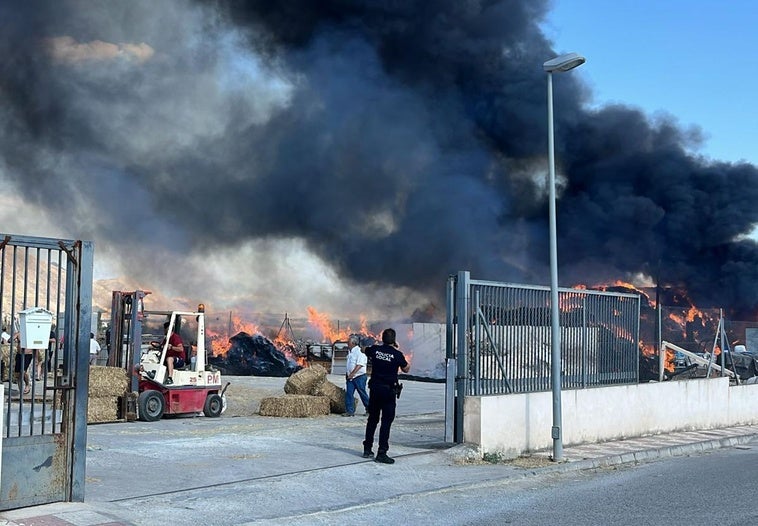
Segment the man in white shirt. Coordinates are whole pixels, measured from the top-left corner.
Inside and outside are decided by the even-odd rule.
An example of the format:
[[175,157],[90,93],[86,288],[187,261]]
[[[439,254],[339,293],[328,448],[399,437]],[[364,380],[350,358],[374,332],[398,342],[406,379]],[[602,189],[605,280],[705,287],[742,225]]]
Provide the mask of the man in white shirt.
[[357,391],[367,414],[369,402],[369,396],[366,389],[367,377],[367,358],[360,348],[358,336],[349,336],[349,342],[350,350],[347,357],[346,376],[346,411],[342,416],[354,416],[355,412],[355,400],[354,396]]
[[9,374],[10,350],[9,341],[10,343],[10,334],[8,334],[6,326],[2,328],[2,333],[0,333],[0,351],[2,355],[2,365],[0,365],[2,372],[2,381],[6,381]]
[[100,352],[101,348],[95,337],[93,333],[91,333],[90,346],[90,357],[89,361],[90,365],[96,365],[98,356]]

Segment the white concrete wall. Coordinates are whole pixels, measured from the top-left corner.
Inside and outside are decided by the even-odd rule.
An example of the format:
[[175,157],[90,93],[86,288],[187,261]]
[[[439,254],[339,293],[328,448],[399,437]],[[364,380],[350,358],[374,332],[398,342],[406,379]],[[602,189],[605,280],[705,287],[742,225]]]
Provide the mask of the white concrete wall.
[[[728,378],[714,378],[561,391],[563,445],[599,442],[681,430],[705,429],[758,423],[758,385],[729,386]],[[466,397],[464,404],[464,442],[479,444],[483,453],[494,453],[512,457],[528,452],[552,447],[552,392],[491,396]]]

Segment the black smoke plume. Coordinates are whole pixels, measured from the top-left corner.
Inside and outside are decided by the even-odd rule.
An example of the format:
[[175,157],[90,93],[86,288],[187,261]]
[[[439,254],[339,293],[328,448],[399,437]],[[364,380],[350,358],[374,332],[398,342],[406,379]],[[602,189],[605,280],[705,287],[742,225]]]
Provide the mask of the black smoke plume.
[[[348,282],[407,286],[439,302],[448,273],[469,269],[478,278],[544,284],[549,280],[546,178],[546,79],[541,63],[559,54],[540,29],[550,2],[533,0],[278,1],[16,1],[0,5],[4,29],[0,36],[0,171],[28,201],[52,210],[63,224],[84,225],[97,237],[124,244],[151,243],[181,255],[198,247],[231,246],[250,239],[301,239]],[[669,118],[652,119],[636,109],[617,105],[588,110],[591,94],[582,86],[580,72],[554,76],[556,149],[560,182],[558,207],[560,278],[562,286],[643,275],[666,286],[684,287],[698,305],[721,305],[745,315],[758,307],[758,250],[748,235],[758,219],[758,173],[753,165],[711,161],[697,156],[698,137]]]

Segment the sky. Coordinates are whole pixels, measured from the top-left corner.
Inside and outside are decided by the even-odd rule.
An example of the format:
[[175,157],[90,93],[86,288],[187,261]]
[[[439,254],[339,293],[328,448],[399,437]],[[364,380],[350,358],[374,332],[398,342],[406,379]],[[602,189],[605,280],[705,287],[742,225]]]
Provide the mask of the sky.
[[578,52],[588,61],[575,73],[593,90],[593,105],[617,103],[637,106],[650,114],[665,112],[676,117],[683,127],[700,127],[703,142],[698,152],[712,159],[735,162],[743,160],[758,165],[758,114],[755,101],[755,87],[758,82],[758,61],[756,27],[758,19],[758,3],[751,0],[615,0],[553,0],[553,5],[543,26],[546,36],[553,40],[559,53]]
[[588,62],[554,82],[561,285],[609,283],[616,279],[684,285],[700,302],[730,301],[744,312],[758,311],[758,245],[748,239],[758,220],[758,156],[752,148],[758,123],[752,112],[751,88],[756,72],[752,2],[505,0],[466,3],[459,0],[199,1],[9,0],[0,4],[0,101],[0,232],[95,241],[95,278],[129,277],[128,283],[214,308],[302,315],[308,306],[344,318],[424,319],[430,312],[443,319],[447,276],[463,269],[483,279],[545,285],[548,281],[546,77],[541,64],[559,53],[580,52]]

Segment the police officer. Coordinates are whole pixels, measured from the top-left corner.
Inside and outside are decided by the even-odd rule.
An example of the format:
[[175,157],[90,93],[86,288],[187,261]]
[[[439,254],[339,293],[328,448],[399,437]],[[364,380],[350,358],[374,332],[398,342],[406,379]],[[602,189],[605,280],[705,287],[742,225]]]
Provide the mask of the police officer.
[[376,428],[381,418],[379,436],[378,449],[375,461],[380,463],[393,464],[395,460],[388,456],[390,431],[392,423],[395,417],[398,380],[398,368],[406,373],[410,370],[410,366],[396,343],[396,331],[389,327],[382,332],[382,345],[376,345],[368,347],[365,352],[372,364],[372,374],[368,384],[370,391],[368,412],[369,414],[366,427],[363,458],[371,458],[374,454],[372,450]]

